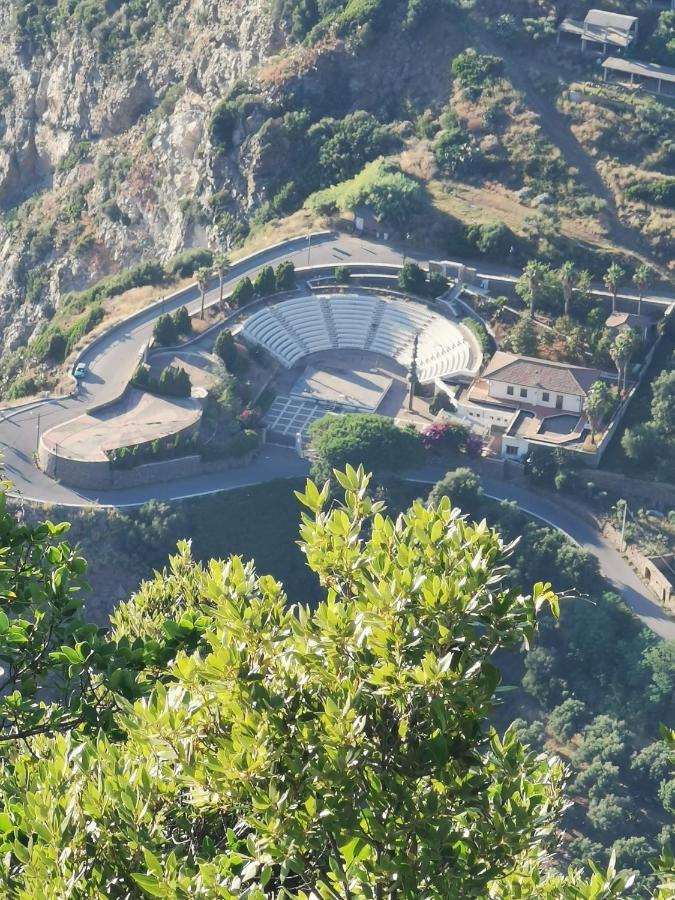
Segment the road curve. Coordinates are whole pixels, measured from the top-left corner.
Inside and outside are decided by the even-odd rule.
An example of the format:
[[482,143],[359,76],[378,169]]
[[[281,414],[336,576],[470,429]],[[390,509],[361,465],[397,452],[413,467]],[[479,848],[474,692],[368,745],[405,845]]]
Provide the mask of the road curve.
[[[266,446],[251,465],[245,468],[197,476],[166,483],[112,491],[89,491],[73,489],[52,480],[34,466],[33,459],[39,433],[83,413],[89,408],[117,396],[135,368],[140,350],[150,338],[155,320],[163,312],[170,312],[185,304],[191,312],[198,310],[200,298],[194,286],[169,297],[163,307],[153,307],[134,317],[131,323],[118,323],[81,357],[90,367],[87,382],[76,397],[49,400],[15,410],[5,410],[0,423],[0,452],[3,456],[2,469],[15,486],[14,493],[28,501],[74,507],[99,506],[127,507],[141,505],[149,500],[172,501],[263,483],[272,479],[304,476],[308,470],[307,464],[291,450]],[[675,640],[675,621],[669,618],[618,552],[591,526],[539,496],[514,485],[484,479],[485,492],[500,499],[514,500],[525,510],[563,531],[598,558],[603,572],[646,626],[663,638]],[[252,276],[263,266],[289,259],[299,268],[306,265],[373,264],[396,265],[407,259],[423,259],[407,251],[405,255],[389,245],[345,235],[318,239],[310,245],[298,240],[289,253],[288,246],[275,247],[233,265],[225,283],[226,293],[245,275]],[[443,476],[444,470],[420,472],[419,480],[434,481]],[[486,265],[484,276],[510,278],[510,273]],[[207,303],[217,299],[218,291],[215,282],[207,293]],[[658,298],[657,303],[671,302],[671,298]]]

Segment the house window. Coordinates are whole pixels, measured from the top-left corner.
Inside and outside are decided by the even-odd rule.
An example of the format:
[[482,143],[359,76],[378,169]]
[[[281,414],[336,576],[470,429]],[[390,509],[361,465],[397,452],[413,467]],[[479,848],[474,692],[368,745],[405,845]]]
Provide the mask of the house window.
[[507,395],[512,396],[514,395],[514,390],[513,386],[507,386],[506,390],[507,394]]
[[521,398],[525,398],[528,396],[528,392],[526,388],[520,388],[520,396]]
[[514,456],[518,454],[518,449],[516,446],[510,445],[505,446],[506,455]]
[[542,401],[545,402],[549,402],[550,398],[550,394],[547,392],[543,392],[542,395]]
[[562,409],[563,405],[563,396],[561,395],[557,395],[556,398],[556,409]]

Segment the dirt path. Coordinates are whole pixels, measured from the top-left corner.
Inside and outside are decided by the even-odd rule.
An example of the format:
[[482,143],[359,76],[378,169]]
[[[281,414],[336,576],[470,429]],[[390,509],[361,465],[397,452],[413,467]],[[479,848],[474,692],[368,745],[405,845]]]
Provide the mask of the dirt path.
[[614,195],[599,172],[595,161],[575,136],[566,117],[559,112],[552,99],[541,93],[523,65],[522,60],[511,56],[502,45],[492,41],[486,34],[481,33],[481,42],[489,53],[503,58],[508,76],[514,87],[524,95],[526,104],[538,117],[540,128],[550,143],[559,149],[567,164],[577,169],[579,181],[587,188],[589,193],[603,199],[607,205],[605,215],[609,238],[612,242],[648,262],[658,271],[662,271],[662,262],[657,258],[638,232],[622,223],[619,217]]

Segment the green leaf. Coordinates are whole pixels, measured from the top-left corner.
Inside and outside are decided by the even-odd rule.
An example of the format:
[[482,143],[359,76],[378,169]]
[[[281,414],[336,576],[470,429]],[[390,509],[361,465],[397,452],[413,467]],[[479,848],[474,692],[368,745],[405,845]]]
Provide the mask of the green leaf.
[[153,875],[148,875],[140,873],[131,873],[131,876],[141,889],[147,894],[154,897],[167,897],[167,891],[165,885],[160,884],[159,879]]
[[13,830],[14,826],[10,817],[7,812],[0,812],[0,832],[7,834]]
[[0,611],[0,634],[4,633],[8,630],[9,626],[9,619],[6,614],[2,611]]

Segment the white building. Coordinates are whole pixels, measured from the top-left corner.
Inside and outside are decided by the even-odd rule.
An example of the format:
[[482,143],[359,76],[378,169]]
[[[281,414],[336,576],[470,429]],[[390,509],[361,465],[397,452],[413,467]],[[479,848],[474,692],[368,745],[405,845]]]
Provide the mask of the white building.
[[517,458],[527,455],[532,445],[560,446],[582,445],[589,430],[584,404],[592,384],[599,380],[615,382],[616,377],[598,370],[498,351],[483,372],[466,391],[460,391],[455,398],[456,416],[485,436],[492,453]]

